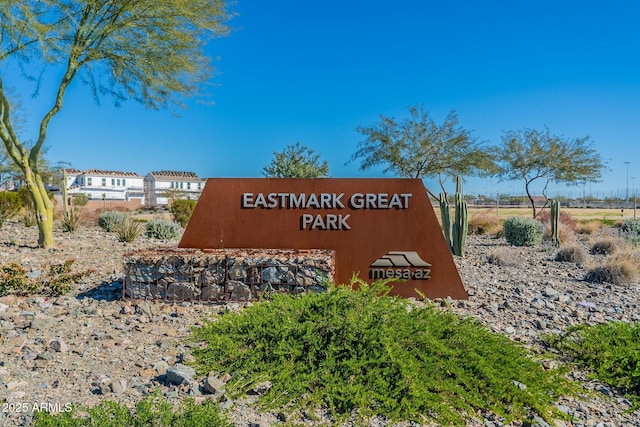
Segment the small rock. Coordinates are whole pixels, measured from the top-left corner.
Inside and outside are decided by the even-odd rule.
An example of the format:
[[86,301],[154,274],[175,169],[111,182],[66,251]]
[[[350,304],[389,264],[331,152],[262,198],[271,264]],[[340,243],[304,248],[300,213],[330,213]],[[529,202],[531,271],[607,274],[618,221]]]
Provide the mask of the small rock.
[[218,378],[213,376],[209,376],[204,380],[203,385],[204,390],[209,394],[218,395],[224,394],[225,388],[225,383]]
[[195,370],[192,368],[182,364],[176,364],[176,365],[169,367],[166,372],[167,379],[173,384],[178,385],[185,383],[189,383],[193,381],[193,377],[195,374]]
[[169,367],[168,362],[162,360],[152,363],[151,367],[160,375],[164,375]]
[[127,381],[124,379],[118,379],[110,384],[111,391],[115,394],[119,394],[124,393],[127,389]]
[[68,351],[68,347],[64,341],[60,338],[56,338],[56,339],[50,341],[48,345],[49,348],[57,352],[66,352]]
[[269,381],[265,381],[258,384],[251,390],[252,394],[254,394],[260,396],[266,394],[272,387],[272,383]]
[[612,396],[613,394],[611,390],[607,387],[603,385],[599,385],[597,386],[596,386],[595,390],[607,396]]

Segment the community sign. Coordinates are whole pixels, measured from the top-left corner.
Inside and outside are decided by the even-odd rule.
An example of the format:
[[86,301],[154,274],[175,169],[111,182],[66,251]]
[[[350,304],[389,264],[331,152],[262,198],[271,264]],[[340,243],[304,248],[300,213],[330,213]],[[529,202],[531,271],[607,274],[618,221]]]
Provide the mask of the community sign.
[[184,248],[215,249],[233,248],[256,249],[329,249],[335,251],[335,281],[339,284],[348,284],[355,273],[361,278],[370,282],[380,279],[393,279],[393,289],[391,294],[405,297],[466,299],[467,295],[423,184],[420,179],[405,179],[261,178],[241,179],[209,178],[179,245]]

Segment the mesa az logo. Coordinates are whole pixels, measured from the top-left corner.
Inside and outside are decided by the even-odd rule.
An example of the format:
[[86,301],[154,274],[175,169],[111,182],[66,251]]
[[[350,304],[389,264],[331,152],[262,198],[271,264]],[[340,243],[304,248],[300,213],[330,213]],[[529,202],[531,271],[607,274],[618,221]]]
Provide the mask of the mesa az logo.
[[430,278],[430,271],[431,264],[426,262],[414,251],[389,251],[370,265],[370,279],[394,279],[417,280],[426,280]]

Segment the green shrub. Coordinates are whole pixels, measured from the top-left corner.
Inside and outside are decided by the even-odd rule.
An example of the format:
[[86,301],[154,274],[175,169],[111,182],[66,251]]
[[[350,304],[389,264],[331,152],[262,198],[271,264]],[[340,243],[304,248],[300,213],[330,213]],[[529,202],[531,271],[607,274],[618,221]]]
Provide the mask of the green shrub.
[[149,237],[162,240],[164,241],[174,239],[180,236],[182,230],[179,224],[167,220],[163,220],[151,219],[146,225],[146,235]]
[[73,273],[70,270],[74,260],[68,260],[63,264],[52,264],[49,268],[48,274],[43,277],[33,278],[29,278],[24,268],[15,262],[0,266],[0,296],[4,295],[11,292],[17,295],[26,295],[37,294],[49,296],[58,296],[66,294],[70,289],[72,284],[77,282],[93,270],[88,270],[83,272]]
[[24,289],[28,284],[29,280],[23,267],[16,263],[10,263],[5,265],[0,266],[0,296],[6,295],[10,290],[17,289]]
[[195,200],[177,199],[179,200],[173,200],[169,209],[173,217],[173,219],[183,227],[185,227],[189,221],[197,203]]
[[112,401],[105,401],[96,406],[89,408],[73,408],[69,411],[53,415],[46,412],[39,412],[35,414],[34,427],[74,427],[97,426],[122,427],[192,427],[196,426],[219,427],[230,427],[231,423],[228,419],[213,402],[207,401],[202,404],[198,404],[192,399],[185,399],[177,410],[173,409],[172,405],[155,392],[137,403],[133,412],[125,404]]
[[542,225],[539,221],[529,218],[515,217],[511,217],[506,219],[503,225],[504,236],[508,243],[517,246],[532,246],[540,244],[543,238],[543,229]]
[[3,223],[18,213],[21,208],[21,200],[19,196],[16,192],[2,191],[0,194],[0,227],[2,227]]
[[579,365],[593,372],[598,379],[620,389],[629,394],[637,409],[640,402],[640,323],[610,322],[591,326],[585,324],[569,326],[562,335],[544,337],[546,341],[552,346],[563,352]]
[[88,204],[89,198],[86,194],[79,193],[77,194],[73,194],[72,197],[73,202],[71,203],[75,206],[85,206]]
[[430,305],[421,307],[412,305],[405,299],[387,296],[389,289],[383,281],[370,285],[357,280],[358,290],[331,286],[327,292],[299,296],[276,294],[271,301],[257,303],[238,313],[230,313],[192,330],[192,341],[200,344],[192,349],[196,371],[204,376],[210,372],[233,374],[226,390],[233,399],[267,379],[273,385],[260,400],[266,408],[283,410],[291,418],[319,407],[324,408],[336,419],[336,425],[354,413],[363,421],[372,416],[381,415],[391,420],[431,421],[439,425],[461,425],[476,413],[490,411],[504,418],[505,425],[514,420],[524,420],[533,412],[548,420],[559,414],[553,403],[562,395],[571,394],[571,385],[559,370],[546,371],[523,346],[489,330],[471,318],[463,318]]
[[121,222],[126,217],[125,213],[117,211],[105,211],[99,215],[98,221],[98,225],[106,231],[110,232],[114,231],[114,228],[116,224]]
[[145,228],[145,224],[142,222],[134,220],[125,215],[120,221],[115,223],[113,227],[113,231],[117,236],[119,241],[128,243],[132,242],[143,232]]
[[622,222],[620,226],[620,236],[631,243],[635,245],[640,244],[640,220],[636,219],[629,219]]

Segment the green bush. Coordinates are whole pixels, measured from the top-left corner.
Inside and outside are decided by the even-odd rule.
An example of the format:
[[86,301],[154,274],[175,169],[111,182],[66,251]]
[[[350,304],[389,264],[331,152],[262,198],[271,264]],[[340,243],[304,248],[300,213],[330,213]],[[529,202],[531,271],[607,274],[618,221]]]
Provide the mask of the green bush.
[[29,278],[24,268],[15,262],[0,266],[0,296],[5,295],[10,292],[19,295],[27,295],[36,294],[50,296],[58,296],[66,294],[71,288],[71,285],[79,281],[85,276],[91,273],[92,269],[83,272],[73,273],[70,271],[74,260],[68,260],[63,264],[54,264],[50,265],[48,274],[42,277],[34,278]]
[[72,199],[72,204],[75,206],[85,206],[88,204],[89,198],[86,194],[79,193],[77,194],[73,194]]
[[232,373],[226,389],[230,397],[236,398],[267,379],[273,385],[260,401],[266,408],[283,410],[291,419],[324,407],[336,420],[336,425],[355,413],[364,421],[379,414],[393,421],[403,420],[420,422],[431,421],[439,425],[462,425],[477,413],[489,411],[505,418],[504,423],[525,419],[534,413],[548,420],[559,414],[553,403],[562,395],[572,394],[572,386],[560,370],[546,370],[523,346],[489,330],[471,318],[463,318],[430,305],[418,307],[401,298],[387,296],[389,289],[385,283],[377,282],[371,285],[357,280],[358,290],[331,286],[327,292],[299,296],[276,294],[271,301],[257,303],[238,313],[229,313],[192,330],[192,341],[200,344],[192,348],[196,371],[203,376],[209,373]]
[[620,226],[620,236],[631,243],[635,245],[640,244],[640,220],[634,219],[629,219],[622,222]]
[[542,225],[539,221],[529,218],[515,217],[511,217],[506,219],[503,225],[504,236],[508,243],[517,246],[532,246],[540,244],[543,238],[543,229]]
[[162,240],[164,241],[174,239],[180,236],[182,230],[179,224],[167,220],[163,220],[151,219],[146,225],[146,235],[149,237]]
[[610,322],[608,323],[589,326],[584,324],[580,325],[569,326],[563,334],[555,336],[548,336],[544,339],[552,346],[563,352],[579,365],[593,372],[598,379],[620,389],[629,394],[637,409],[640,402],[640,323]]
[[69,411],[53,415],[45,412],[35,413],[34,427],[74,427],[97,426],[122,427],[192,427],[196,426],[219,427],[230,427],[231,423],[228,419],[213,402],[207,401],[202,404],[198,404],[192,399],[187,399],[182,402],[178,410],[174,410],[171,404],[155,392],[137,403],[133,412],[122,403],[111,401],[105,401],[96,406],[89,408],[73,408]]
[[105,230],[105,231],[110,232],[114,231],[115,225],[123,221],[126,216],[126,214],[122,212],[114,211],[105,211],[99,215],[98,222],[99,226]]
[[11,290],[24,288],[28,285],[29,281],[27,277],[25,269],[20,265],[16,263],[11,263],[0,266],[0,296],[6,295]]
[[185,227],[189,221],[197,203],[195,200],[177,199],[179,200],[173,200],[169,209],[173,217],[173,219],[183,227]]
[[2,191],[0,194],[0,227],[2,227],[3,223],[8,219],[12,217],[18,213],[21,208],[21,200],[19,196],[16,192]]

